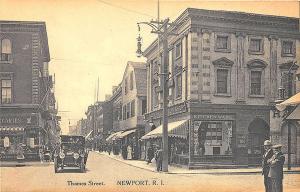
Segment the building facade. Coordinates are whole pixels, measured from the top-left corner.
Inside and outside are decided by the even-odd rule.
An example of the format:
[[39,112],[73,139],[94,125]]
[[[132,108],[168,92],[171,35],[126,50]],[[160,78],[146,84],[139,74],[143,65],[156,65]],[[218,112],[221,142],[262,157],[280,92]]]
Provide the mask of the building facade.
[[[173,134],[174,138],[181,138],[179,142],[188,147],[174,152],[175,163],[186,164],[191,168],[199,166],[206,161],[216,164],[231,164],[250,165],[259,164],[261,160],[263,140],[271,138],[276,143],[284,141],[276,139],[272,135],[282,136],[282,127],[273,126],[271,118],[271,110],[277,97],[277,91],[280,86],[285,87],[287,92],[295,93],[295,75],[298,65],[293,65],[299,58],[300,37],[298,18],[293,18],[223,11],[214,11],[188,8],[174,21],[175,25],[171,30],[179,35],[168,37],[169,51],[169,59],[168,68],[171,76],[168,83],[169,91],[169,123],[188,121],[178,127],[178,134]],[[161,60],[156,57],[163,51],[161,46],[158,50],[157,39],[145,50],[144,55],[147,59],[147,105],[148,111],[145,119],[153,121],[156,127],[162,124],[162,112],[161,108],[162,96],[161,82],[157,74],[161,71],[160,66]],[[300,135],[299,124],[295,124],[295,135]],[[285,75],[290,71],[289,75]]]
[[54,82],[48,71],[48,64],[50,60],[46,27],[45,22],[5,21],[0,21],[0,50],[1,54],[0,63],[0,87],[1,91],[0,100],[0,124],[1,140],[0,145],[2,159],[16,159],[16,154],[19,146],[23,147],[25,155],[25,159],[37,159],[39,156],[39,151],[46,147],[51,147],[58,141],[58,135],[60,131],[55,103],[56,103],[53,88]]

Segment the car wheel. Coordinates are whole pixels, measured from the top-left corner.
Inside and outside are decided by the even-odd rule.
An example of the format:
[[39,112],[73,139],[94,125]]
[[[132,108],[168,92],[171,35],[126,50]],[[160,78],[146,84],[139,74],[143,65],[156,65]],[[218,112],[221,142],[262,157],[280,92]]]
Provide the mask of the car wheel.
[[85,168],[84,159],[82,158],[80,165],[80,172],[84,173],[85,172]]

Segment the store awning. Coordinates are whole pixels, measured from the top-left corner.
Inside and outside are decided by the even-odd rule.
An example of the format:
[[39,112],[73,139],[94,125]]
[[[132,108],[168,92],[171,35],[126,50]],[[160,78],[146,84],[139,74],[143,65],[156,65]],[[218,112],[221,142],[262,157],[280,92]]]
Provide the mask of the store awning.
[[89,132],[85,137],[85,139],[88,139],[91,135],[93,131],[93,130]]
[[286,119],[293,120],[300,120],[300,105],[298,105],[294,110]]
[[130,134],[134,133],[136,130],[137,129],[133,129],[131,130],[125,131],[119,135],[118,136],[117,138],[123,138],[129,135]]
[[123,132],[121,131],[114,133],[107,137],[106,140],[107,141],[112,141],[116,139],[116,137],[117,137]]
[[283,111],[287,106],[296,105],[300,104],[300,92],[298,93],[286,100],[278,104],[276,104],[276,108],[280,111]]
[[[168,136],[170,137],[187,138],[187,132],[186,132],[188,125],[188,120],[183,120],[174,122],[168,124]],[[155,129],[145,135],[140,139],[144,140],[149,139],[162,137],[162,124]]]

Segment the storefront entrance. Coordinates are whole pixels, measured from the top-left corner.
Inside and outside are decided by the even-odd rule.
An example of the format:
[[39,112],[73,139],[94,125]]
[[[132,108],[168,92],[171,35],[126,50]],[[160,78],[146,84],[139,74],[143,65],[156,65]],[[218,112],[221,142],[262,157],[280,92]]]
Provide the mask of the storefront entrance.
[[249,124],[248,131],[248,165],[257,165],[261,164],[261,160],[263,153],[263,144],[265,140],[269,139],[270,132],[270,128],[268,124],[263,120],[258,118],[256,118]]

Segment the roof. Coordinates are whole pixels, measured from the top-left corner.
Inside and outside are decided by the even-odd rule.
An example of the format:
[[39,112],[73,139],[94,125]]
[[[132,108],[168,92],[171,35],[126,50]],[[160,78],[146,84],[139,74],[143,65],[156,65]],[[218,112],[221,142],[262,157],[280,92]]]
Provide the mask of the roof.
[[[174,24],[171,28],[176,29],[184,28],[181,30],[187,30],[198,27],[202,29],[209,28],[215,28],[223,30],[225,29],[239,31],[243,31],[247,32],[252,33],[252,31],[267,31],[270,35],[279,34],[288,34],[288,36],[292,36],[294,38],[300,38],[299,25],[299,18],[280,16],[241,12],[233,11],[215,10],[211,10],[192,8],[187,8],[175,19]],[[144,51],[143,55],[147,57],[153,50],[157,45],[157,39],[155,39]],[[188,23],[189,27],[187,29],[187,23]],[[177,31],[177,32],[181,33],[183,31]]]
[[130,66],[134,67],[133,68],[134,73],[135,77],[135,81],[137,90],[137,94],[145,94],[146,92],[146,88],[147,84],[146,79],[147,74],[146,67],[146,63],[142,62],[138,62],[128,61],[123,76],[123,81],[125,76],[127,73],[129,65]]
[[42,21],[14,21],[0,20],[0,32],[5,32],[22,31],[26,31],[33,32],[38,31],[41,35],[41,41],[43,46],[44,60],[45,62],[49,62],[50,60],[50,56],[48,43],[48,39],[46,27],[46,23]]

